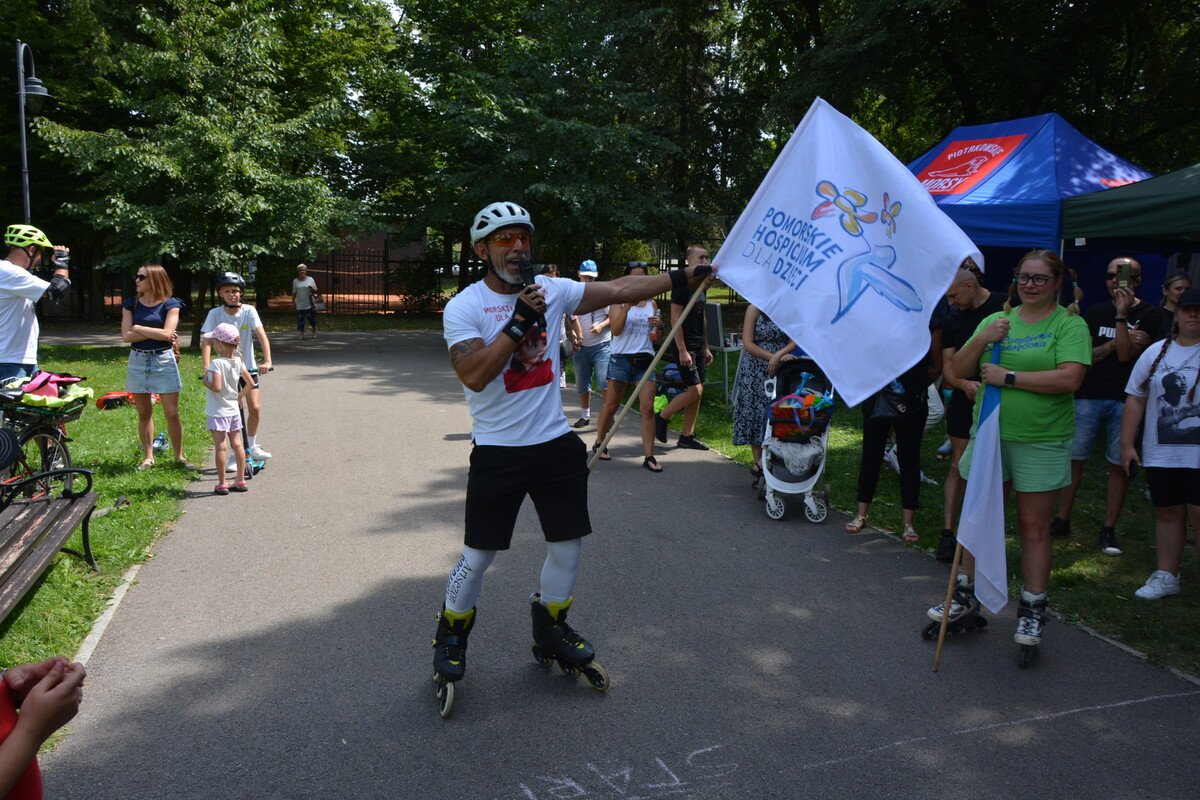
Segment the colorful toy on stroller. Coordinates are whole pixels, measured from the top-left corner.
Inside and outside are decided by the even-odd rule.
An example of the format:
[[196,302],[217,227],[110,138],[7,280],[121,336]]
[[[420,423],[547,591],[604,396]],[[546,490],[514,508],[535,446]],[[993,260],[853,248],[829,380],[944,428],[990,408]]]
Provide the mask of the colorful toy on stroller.
[[828,428],[834,409],[834,391],[814,362],[806,357],[782,363],[775,376],[767,378],[763,385],[769,407],[762,451],[762,478],[760,496],[765,501],[767,515],[774,520],[783,519],[787,509],[784,499],[785,495],[802,495],[807,519],[814,523],[824,522],[828,513],[828,484],[824,486],[817,498],[814,488],[823,476],[828,438]]

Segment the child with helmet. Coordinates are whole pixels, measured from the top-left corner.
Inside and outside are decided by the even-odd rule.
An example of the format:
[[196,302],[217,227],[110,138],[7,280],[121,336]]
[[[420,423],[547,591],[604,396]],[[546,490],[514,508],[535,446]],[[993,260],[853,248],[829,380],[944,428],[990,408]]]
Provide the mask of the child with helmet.
[[[272,456],[256,442],[261,416],[260,375],[272,369],[270,344],[257,310],[253,307],[242,303],[246,282],[239,274],[227,270],[217,277],[217,290],[221,305],[210,310],[201,329],[202,336],[207,337],[222,323],[230,324],[238,331],[240,343],[239,350],[244,364],[253,382],[246,396],[248,406],[246,423],[247,457],[257,461],[268,459]],[[206,372],[212,358],[212,344],[208,338],[201,338],[201,352]],[[256,339],[264,357],[261,363],[256,362],[254,344]]]

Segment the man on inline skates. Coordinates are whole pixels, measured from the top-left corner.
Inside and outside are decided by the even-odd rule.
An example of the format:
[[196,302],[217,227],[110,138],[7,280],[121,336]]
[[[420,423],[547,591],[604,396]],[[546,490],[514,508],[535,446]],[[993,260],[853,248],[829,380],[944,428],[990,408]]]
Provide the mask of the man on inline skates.
[[[14,224],[7,227],[3,241],[9,248],[7,257],[0,261],[0,384],[18,377],[31,377],[37,370],[37,349],[40,328],[34,312],[35,303],[45,294],[59,301],[69,294],[71,284],[68,271],[69,248],[52,245],[43,231],[29,225]],[[48,255],[54,272],[48,282],[31,273]]]
[[692,281],[698,282],[713,271],[707,264],[656,276],[625,276],[612,281],[583,283],[544,275],[534,276],[529,263],[534,227],[528,211],[513,202],[495,202],[481,210],[470,227],[476,255],[488,265],[486,276],[451,299],[444,312],[444,333],[453,368],[463,384],[473,420],[473,444],[467,485],[464,550],[448,581],[433,643],[435,677],[442,716],[448,716],[453,700],[453,685],[465,675],[467,640],[476,618],[475,606],[485,572],[498,552],[509,548],[520,505],[528,494],[537,509],[548,548],[538,590],[530,598],[535,657],[546,666],[556,661],[566,672],[583,672],[596,689],[608,688],[608,676],[594,660],[594,649],[566,623],[582,549],[582,537],[592,532],[587,507],[588,470],[585,445],[565,421],[557,379],[562,348],[544,345],[548,331],[557,339],[565,314],[582,314],[617,303],[636,303]]

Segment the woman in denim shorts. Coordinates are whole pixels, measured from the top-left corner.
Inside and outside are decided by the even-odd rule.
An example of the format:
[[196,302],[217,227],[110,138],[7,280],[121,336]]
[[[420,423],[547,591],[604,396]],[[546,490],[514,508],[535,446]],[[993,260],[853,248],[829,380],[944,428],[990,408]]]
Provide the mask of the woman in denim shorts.
[[186,465],[183,453],[183,437],[178,405],[182,385],[173,347],[178,341],[177,329],[182,301],[172,296],[173,286],[163,267],[157,264],[146,264],[139,268],[135,278],[136,295],[123,301],[122,322],[122,340],[131,346],[126,379],[126,391],[133,393],[138,413],[138,430],[143,456],[139,469],[146,469],[155,463],[153,446],[154,430],[152,394],[158,394],[166,418],[168,434],[176,462]]

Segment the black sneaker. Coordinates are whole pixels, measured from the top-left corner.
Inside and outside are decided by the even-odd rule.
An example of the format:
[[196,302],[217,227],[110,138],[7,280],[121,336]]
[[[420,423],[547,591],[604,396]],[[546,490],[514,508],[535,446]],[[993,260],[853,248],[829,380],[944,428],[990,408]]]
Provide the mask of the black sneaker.
[[587,427],[589,423],[589,418],[581,418],[574,424],[573,428],[579,429]]
[[667,437],[669,421],[663,418],[656,412],[654,416],[655,428],[655,436],[658,441],[665,444],[667,441]]
[[710,448],[698,440],[693,436],[688,436],[680,435],[676,447],[704,451],[708,451]]
[[947,563],[952,562],[956,549],[956,538],[953,532],[949,529],[943,529],[941,533],[941,537],[935,553],[935,557],[937,561]]
[[1068,538],[1071,534],[1070,521],[1056,516],[1053,519],[1050,526],[1050,536],[1053,538]]
[[1098,543],[1101,549],[1106,555],[1115,556],[1121,555],[1122,551],[1117,544],[1117,539],[1114,527],[1101,527],[1098,539]]

